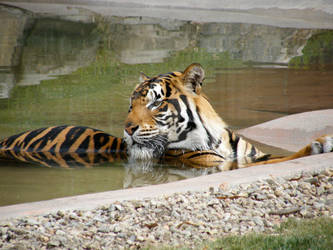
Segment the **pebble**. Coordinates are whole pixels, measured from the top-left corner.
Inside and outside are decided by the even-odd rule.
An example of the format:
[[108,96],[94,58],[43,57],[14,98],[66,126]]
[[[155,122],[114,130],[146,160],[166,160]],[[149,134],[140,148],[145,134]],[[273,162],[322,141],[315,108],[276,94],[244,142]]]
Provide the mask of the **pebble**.
[[285,178],[274,178],[249,184],[230,187],[223,185],[220,189],[211,187],[207,191],[197,192],[191,191],[150,199],[122,201],[88,211],[60,211],[42,216],[33,216],[5,221],[0,221],[0,249],[44,249],[48,248],[75,249],[104,249],[116,249],[149,248],[151,245],[196,248],[201,241],[215,239],[224,235],[240,235],[252,232],[272,232],[275,226],[290,217],[303,218],[312,218],[322,216],[333,217],[333,168],[328,168],[321,172],[313,173],[303,173]]

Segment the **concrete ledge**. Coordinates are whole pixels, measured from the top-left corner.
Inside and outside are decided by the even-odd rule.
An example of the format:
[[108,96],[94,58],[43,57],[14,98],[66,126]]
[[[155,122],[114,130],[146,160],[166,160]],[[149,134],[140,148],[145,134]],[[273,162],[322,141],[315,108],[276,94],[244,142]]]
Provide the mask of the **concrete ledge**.
[[150,198],[166,195],[170,195],[177,192],[196,191],[205,191],[212,187],[216,188],[223,184],[224,186],[231,187],[240,184],[244,184],[275,177],[286,177],[294,175],[301,172],[316,172],[328,167],[333,167],[333,153],[324,154],[307,157],[302,158],[283,163],[258,166],[204,176],[193,178],[171,183],[143,187],[82,195],[55,199],[44,201],[20,204],[0,207],[0,220],[35,215],[40,215],[61,210],[66,210],[79,209],[84,210],[93,209],[97,207],[110,204],[116,201]]
[[325,110],[321,110],[301,113],[287,116],[263,123],[244,129],[238,131],[236,132],[248,138],[262,143],[294,152],[299,150],[312,141],[321,136],[327,134],[333,134],[333,109],[327,109]]
[[178,1],[174,0],[170,1],[156,0],[97,0],[73,0],[65,1],[43,0],[18,0],[14,1],[0,0],[0,2],[46,16],[69,18],[88,22],[95,19],[88,17],[94,13],[105,16],[139,17],[137,16],[167,19],[183,20],[199,22],[245,23],[270,25],[279,27],[312,28],[331,29],[333,17],[333,4],[327,2],[324,4],[313,1],[301,0],[277,0],[274,3],[260,0],[253,1],[241,0],[229,0],[222,3],[218,0],[201,1],[197,0]]

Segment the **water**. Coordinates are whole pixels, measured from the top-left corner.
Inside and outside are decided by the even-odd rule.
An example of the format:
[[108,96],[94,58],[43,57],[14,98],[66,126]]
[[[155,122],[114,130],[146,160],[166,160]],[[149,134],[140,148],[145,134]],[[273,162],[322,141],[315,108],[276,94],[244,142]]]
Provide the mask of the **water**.
[[[0,12],[1,32],[0,45],[0,139],[23,131],[42,127],[66,124],[87,126],[100,129],[116,136],[122,137],[124,120],[127,114],[129,95],[137,83],[140,70],[150,75],[183,69],[193,62],[200,62],[206,70],[205,92],[218,112],[231,127],[239,129],[293,113],[333,107],[333,73],[332,69],[333,41],[333,32],[329,30],[285,28],[257,24],[235,23],[199,23],[177,20],[137,17],[108,17],[91,14],[75,22],[70,16],[54,17],[37,17],[21,10],[1,7]],[[126,162],[107,163],[91,168],[77,168],[71,169],[47,168],[36,165],[1,161],[0,166],[0,205],[32,201],[174,181],[210,173],[208,169],[196,170],[155,164],[147,166],[139,166]]]

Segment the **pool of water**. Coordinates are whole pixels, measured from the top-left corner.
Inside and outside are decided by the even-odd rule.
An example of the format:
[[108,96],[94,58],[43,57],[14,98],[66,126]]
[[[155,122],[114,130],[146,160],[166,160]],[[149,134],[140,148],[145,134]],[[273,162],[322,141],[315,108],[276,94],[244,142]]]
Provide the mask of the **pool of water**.
[[[193,62],[200,62],[206,70],[206,80],[204,84],[204,91],[217,111],[232,128],[239,129],[290,114],[318,109],[333,108],[333,73],[332,69],[333,41],[333,30],[284,28],[257,24],[235,23],[203,23],[155,18],[104,16],[91,14],[83,20],[77,21],[65,16],[41,16],[17,9],[0,7],[0,32],[2,36],[0,40],[0,139],[27,130],[56,125],[82,125],[100,129],[119,137],[123,134],[123,124],[127,113],[129,96],[138,81],[139,71],[152,75],[183,69]],[[210,169],[190,169],[156,164],[142,165],[124,162],[107,163],[89,168],[48,168],[37,165],[0,161],[0,205],[4,205],[81,194],[169,182],[211,173]]]

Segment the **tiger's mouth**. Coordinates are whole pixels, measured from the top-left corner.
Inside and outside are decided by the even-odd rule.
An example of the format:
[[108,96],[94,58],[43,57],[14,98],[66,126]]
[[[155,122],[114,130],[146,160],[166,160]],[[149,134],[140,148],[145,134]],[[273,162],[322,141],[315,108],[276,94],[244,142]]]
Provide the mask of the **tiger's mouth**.
[[135,138],[132,136],[130,136],[126,133],[124,133],[125,137],[126,138],[124,138],[127,144],[127,152],[130,158],[130,159],[141,160],[149,160],[153,159],[160,158],[166,150],[168,141],[166,136],[161,135],[157,135],[148,139],[146,137],[145,139]]

